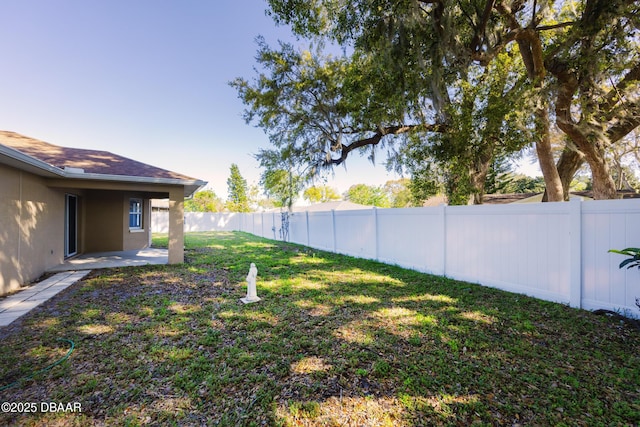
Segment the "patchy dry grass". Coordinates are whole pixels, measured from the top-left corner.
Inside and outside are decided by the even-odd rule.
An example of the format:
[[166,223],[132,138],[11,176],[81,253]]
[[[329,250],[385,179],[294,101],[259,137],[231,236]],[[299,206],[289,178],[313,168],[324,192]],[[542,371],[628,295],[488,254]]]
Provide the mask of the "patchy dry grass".
[[[58,338],[72,339],[76,347],[69,359],[49,371],[0,392],[0,402],[80,402],[83,412],[0,413],[0,425],[291,425],[409,426],[414,425],[638,425],[640,421],[640,337],[638,331],[610,319],[560,305],[385,265],[261,239],[241,233],[200,233],[187,235],[187,263],[181,266],[154,266],[96,271],[0,332],[0,388],[62,358],[68,349]],[[244,279],[251,261],[259,267],[258,290],[262,302],[245,306],[238,301],[246,293]]]

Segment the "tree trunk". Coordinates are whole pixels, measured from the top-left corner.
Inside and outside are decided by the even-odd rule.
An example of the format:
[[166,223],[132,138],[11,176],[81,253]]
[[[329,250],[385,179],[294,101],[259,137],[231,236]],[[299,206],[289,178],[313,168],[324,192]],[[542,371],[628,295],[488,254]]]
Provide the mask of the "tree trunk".
[[582,149],[585,153],[586,161],[588,162],[592,172],[592,178],[593,198],[597,200],[614,199],[619,198],[616,188],[615,183],[612,178],[606,161],[604,155],[604,148],[600,148],[600,144],[590,144],[586,141],[587,146],[586,149]]
[[[551,147],[550,128],[550,124],[547,101],[542,96],[539,100],[540,105],[535,107],[536,125],[536,129],[539,139],[536,143],[536,150],[541,170],[544,178],[547,197],[548,201],[564,201],[562,185],[554,159]],[[528,29],[520,32],[516,40],[520,49],[521,55],[533,87],[540,88],[545,76],[545,66],[544,66],[542,45],[538,34],[532,29]]]
[[486,178],[490,167],[491,161],[490,161],[477,164],[474,170],[470,170],[469,175],[470,182],[473,190],[472,198],[472,202],[474,205],[479,204],[483,204],[485,189]]
[[[584,162],[584,155],[578,151],[565,146],[565,147],[556,167],[559,175],[563,190],[563,200],[568,201],[570,196],[569,193],[571,183],[576,173]],[[547,196],[547,191],[546,188],[543,197],[543,201],[548,201]]]
[[493,160],[494,152],[494,141],[485,141],[480,151],[477,155],[473,163],[473,167],[469,171],[469,178],[473,193],[471,202],[474,204],[483,204],[483,200],[485,192],[486,179]]
[[562,181],[554,160],[551,146],[549,118],[547,109],[543,107],[539,107],[536,112],[538,120],[538,129],[539,139],[536,143],[536,150],[540,166],[545,182],[545,191],[546,201],[555,202],[565,200]]
[[549,67],[560,83],[556,103],[556,122],[558,126],[571,140],[576,147],[583,153],[592,173],[593,198],[597,200],[606,199],[614,199],[618,197],[615,185],[605,159],[605,142],[601,130],[588,123],[582,124],[575,122],[571,114],[571,105],[573,97],[578,89],[578,81],[566,65],[556,61]]
[[602,141],[590,142],[587,137],[577,126],[563,118],[558,117],[558,126],[570,137],[572,141],[579,149],[584,154],[584,158],[588,163],[592,173],[592,178],[593,198],[597,200],[612,199],[618,198],[615,183],[612,178],[605,157],[604,149]]

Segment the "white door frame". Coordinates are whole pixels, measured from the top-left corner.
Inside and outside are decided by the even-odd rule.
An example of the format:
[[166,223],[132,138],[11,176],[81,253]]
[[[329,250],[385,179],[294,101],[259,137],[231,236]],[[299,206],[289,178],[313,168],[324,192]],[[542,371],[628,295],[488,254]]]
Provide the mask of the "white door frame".
[[67,258],[75,255],[78,253],[77,246],[78,238],[77,234],[78,228],[78,196],[71,194],[65,194],[65,214],[64,247],[64,257]]

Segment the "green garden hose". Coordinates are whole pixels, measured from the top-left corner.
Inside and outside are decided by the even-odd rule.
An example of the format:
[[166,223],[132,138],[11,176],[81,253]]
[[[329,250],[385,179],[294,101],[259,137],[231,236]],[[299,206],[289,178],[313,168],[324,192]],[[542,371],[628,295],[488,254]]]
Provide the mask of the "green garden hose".
[[70,356],[73,351],[75,347],[75,343],[71,340],[62,338],[56,340],[59,341],[64,341],[70,343],[70,348],[65,356],[60,359],[52,364],[38,371],[37,371],[30,375],[22,378],[14,382],[4,386],[0,387],[0,391],[2,391],[12,387],[22,382],[27,380],[32,379],[37,375],[45,372],[50,370],[54,367],[64,362]]

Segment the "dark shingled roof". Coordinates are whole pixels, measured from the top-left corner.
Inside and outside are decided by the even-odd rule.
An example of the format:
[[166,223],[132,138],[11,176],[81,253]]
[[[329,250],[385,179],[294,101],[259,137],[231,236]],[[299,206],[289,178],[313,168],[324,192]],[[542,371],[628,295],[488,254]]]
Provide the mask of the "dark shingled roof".
[[85,173],[154,178],[186,180],[193,181],[197,179],[140,162],[106,151],[62,147],[12,132],[6,131],[0,131],[0,144],[8,147],[41,161],[61,169],[68,167],[83,169]]

